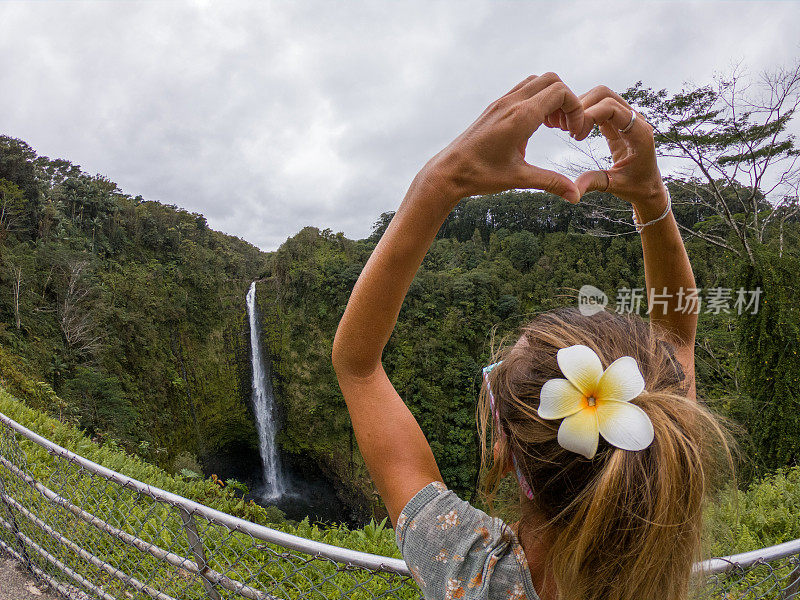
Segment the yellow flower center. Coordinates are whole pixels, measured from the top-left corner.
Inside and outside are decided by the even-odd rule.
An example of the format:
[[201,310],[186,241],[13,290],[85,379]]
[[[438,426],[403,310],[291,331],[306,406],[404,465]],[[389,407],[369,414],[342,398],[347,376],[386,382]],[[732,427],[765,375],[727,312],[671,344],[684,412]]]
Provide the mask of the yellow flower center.
[[591,396],[587,398],[588,406],[593,407],[596,405],[596,399],[592,396]]

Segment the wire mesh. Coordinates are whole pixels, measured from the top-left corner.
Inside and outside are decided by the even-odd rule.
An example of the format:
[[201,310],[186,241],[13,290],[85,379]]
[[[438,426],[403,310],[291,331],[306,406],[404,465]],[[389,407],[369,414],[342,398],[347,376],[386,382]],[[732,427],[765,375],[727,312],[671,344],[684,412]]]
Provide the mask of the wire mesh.
[[731,569],[723,573],[713,574],[707,577],[696,593],[696,598],[707,600],[750,600],[773,599],[779,600],[800,599],[800,562],[796,554],[769,562],[760,560],[746,566],[731,563]]
[[[246,598],[254,600],[300,599],[409,600],[423,597],[402,561],[338,548],[291,536],[229,516],[117,474],[73,454],[39,437],[0,413],[0,547],[24,563],[29,570],[71,600],[105,599],[214,600]],[[693,596],[705,600],[800,599],[799,545],[776,558],[775,551],[763,553],[773,560],[756,559],[743,566],[734,557],[717,561],[697,579]]]

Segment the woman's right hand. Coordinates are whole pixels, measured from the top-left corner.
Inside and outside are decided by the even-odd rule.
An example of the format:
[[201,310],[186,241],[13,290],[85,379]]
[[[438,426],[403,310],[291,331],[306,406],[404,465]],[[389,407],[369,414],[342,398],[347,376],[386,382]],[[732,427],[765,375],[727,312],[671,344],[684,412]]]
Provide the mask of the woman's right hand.
[[[650,215],[662,213],[666,202],[663,182],[657,164],[652,126],[637,112],[632,128],[624,134],[620,132],[630,124],[633,109],[623,98],[605,86],[599,86],[580,96],[585,119],[597,125],[607,142],[614,164],[610,169],[584,172],[574,181],[582,195],[590,191],[606,191],[634,205],[639,213]],[[563,120],[556,114],[547,121],[547,126],[563,128]]]
[[427,164],[424,173],[449,183],[458,197],[494,193],[515,188],[534,188],[548,191],[575,203],[580,197],[578,186],[565,175],[528,164],[525,160],[525,151],[529,139],[549,115],[557,111],[563,116],[564,127],[578,139],[584,139],[591,132],[592,122],[584,119],[584,107],[575,94],[553,72],[539,76],[532,76],[523,81],[505,95],[491,104],[473,124]]

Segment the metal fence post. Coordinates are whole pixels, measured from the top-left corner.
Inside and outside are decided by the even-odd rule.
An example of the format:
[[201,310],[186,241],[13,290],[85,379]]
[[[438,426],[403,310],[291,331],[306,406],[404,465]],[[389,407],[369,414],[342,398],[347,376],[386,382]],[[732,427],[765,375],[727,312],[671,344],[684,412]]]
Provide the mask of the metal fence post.
[[184,508],[179,506],[178,508],[188,540],[191,549],[200,572],[207,595],[212,600],[221,600],[221,596],[216,589],[213,582],[207,578],[206,573],[208,569],[208,564],[206,559],[205,552],[193,515]]

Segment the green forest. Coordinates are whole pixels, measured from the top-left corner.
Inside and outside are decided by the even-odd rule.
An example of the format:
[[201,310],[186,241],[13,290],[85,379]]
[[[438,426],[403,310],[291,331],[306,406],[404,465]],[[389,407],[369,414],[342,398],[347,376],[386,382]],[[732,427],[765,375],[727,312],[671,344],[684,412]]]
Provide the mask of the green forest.
[[[281,414],[280,447],[294,468],[321,472],[345,504],[367,519],[385,515],[358,453],[330,359],[334,333],[354,283],[393,213],[374,216],[373,233],[356,241],[330,230],[305,227],[271,253],[210,228],[202,215],[125,193],[109,178],[89,174],[67,160],[44,157],[22,140],[2,135],[0,139],[0,386],[29,407],[77,428],[101,446],[108,444],[179,477],[200,473],[234,477],[258,464],[257,436],[250,404],[249,332],[244,298],[249,284],[256,279],[265,350],[270,360]],[[699,398],[736,423],[740,453],[738,486],[745,490],[771,477],[795,482],[800,451],[800,314],[795,297],[800,269],[800,215],[796,193],[769,197],[761,181],[799,156],[792,136],[786,132],[792,110],[776,118],[754,112],[747,116],[726,113],[717,89],[699,86],[672,95],[637,84],[626,93],[659,129],[657,140],[661,153],[699,158],[701,175],[669,178],[674,211],[683,231],[702,297],[727,295],[728,303],[701,306],[696,353]],[[467,499],[474,499],[479,461],[475,415],[481,369],[489,360],[492,346],[534,314],[557,306],[576,305],[578,289],[589,283],[608,294],[612,311],[620,290],[645,287],[640,240],[628,222],[630,209],[611,196],[594,192],[574,206],[544,192],[512,191],[462,200],[444,224],[413,283],[383,358],[388,375],[427,435],[446,483]],[[760,290],[758,310],[736,310],[738,290]],[[725,176],[735,167],[751,178]]]

